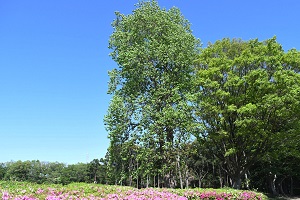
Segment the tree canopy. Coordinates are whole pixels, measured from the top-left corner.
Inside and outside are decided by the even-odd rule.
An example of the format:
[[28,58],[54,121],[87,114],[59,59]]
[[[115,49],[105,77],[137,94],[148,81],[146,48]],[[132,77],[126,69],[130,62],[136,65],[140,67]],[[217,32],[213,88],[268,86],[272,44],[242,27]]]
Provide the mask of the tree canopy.
[[[300,54],[295,48],[285,52],[275,37],[262,42],[257,39],[247,41],[226,38],[210,44],[205,48],[201,48],[200,41],[192,33],[189,23],[177,8],[161,9],[156,1],[139,2],[132,14],[126,15],[116,12],[116,18],[112,24],[114,30],[109,39],[109,47],[112,51],[110,55],[119,66],[109,72],[110,79],[108,92],[112,97],[105,120],[106,127],[110,141],[107,157],[108,179],[110,183],[132,185],[139,187],[188,187],[197,181],[199,186],[231,186],[235,188],[249,187],[250,171],[268,165],[266,169],[272,174],[286,174],[282,177],[298,176],[290,170],[295,168],[295,163],[287,163],[284,170],[271,170],[270,157],[280,160],[276,155],[285,155],[289,158],[299,158],[299,120],[300,76],[299,72]],[[257,180],[254,184],[260,184],[257,173],[251,173]],[[270,187],[276,176],[270,176]]]
[[[166,10],[159,7],[156,1],[140,2],[132,14],[126,16],[116,12],[116,19],[113,23],[114,31],[109,40],[109,46],[112,50],[111,56],[117,63],[120,68],[110,71],[109,93],[113,96],[105,121],[111,142],[109,151],[112,160],[123,155],[114,155],[114,149],[121,148],[121,152],[126,151],[123,158],[128,161],[127,165],[132,166],[131,157],[124,158],[129,155],[127,151],[140,151],[146,157],[152,155],[152,163],[141,162],[138,169],[150,173],[149,169],[155,167],[160,169],[155,175],[169,174],[170,166],[176,161],[173,148],[187,139],[187,130],[191,117],[188,111],[188,105],[185,94],[189,91],[191,74],[193,70],[192,65],[199,51],[199,40],[192,35],[189,22],[185,19],[177,8]],[[125,151],[127,147],[131,149]]]
[[213,145],[220,147],[216,153],[226,164],[228,172],[234,180],[234,187],[239,188],[242,175],[246,173],[250,166],[263,156],[267,152],[275,146],[284,144],[284,146],[298,138],[299,124],[299,109],[300,97],[299,52],[293,49],[285,53],[280,45],[276,41],[275,37],[263,42],[256,40],[247,41],[224,39],[208,46],[199,56],[195,79],[195,87],[199,89],[194,95],[197,105],[196,114],[200,123],[205,127],[202,136],[213,143]]

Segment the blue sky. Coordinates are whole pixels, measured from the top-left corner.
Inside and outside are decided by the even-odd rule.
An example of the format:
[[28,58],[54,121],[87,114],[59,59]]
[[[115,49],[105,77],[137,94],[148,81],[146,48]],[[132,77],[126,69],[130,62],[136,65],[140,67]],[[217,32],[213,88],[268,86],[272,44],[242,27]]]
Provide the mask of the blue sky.
[[[0,162],[26,160],[56,161],[70,164],[80,162],[88,162],[95,158],[104,157],[109,143],[103,122],[103,118],[108,108],[110,97],[107,93],[107,83],[109,79],[107,72],[117,66],[108,55],[110,51],[107,47],[109,37],[113,30],[111,24],[114,18],[114,10],[126,14],[130,14],[138,0],[91,0],[87,1],[71,0],[58,1],[18,0],[10,1],[0,0]],[[247,1],[233,0],[221,1],[211,0],[207,1],[191,0],[187,1],[177,0],[159,0],[159,5],[164,8],[178,7],[186,18],[191,22],[194,35],[206,46],[208,42],[212,42],[225,37],[247,40],[257,38],[262,41],[276,35],[285,50],[293,48],[300,49],[300,1],[296,0],[276,1],[266,0],[262,1],[258,0]]]

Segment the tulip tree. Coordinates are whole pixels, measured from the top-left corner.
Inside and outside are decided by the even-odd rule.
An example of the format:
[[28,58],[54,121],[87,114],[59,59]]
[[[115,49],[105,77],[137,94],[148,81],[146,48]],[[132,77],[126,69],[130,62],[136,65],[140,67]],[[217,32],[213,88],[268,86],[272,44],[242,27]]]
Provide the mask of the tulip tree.
[[291,146],[294,141],[299,141],[299,130],[300,86],[300,76],[299,72],[300,62],[300,53],[294,49],[285,52],[274,36],[274,38],[261,42],[254,40],[247,41],[224,39],[208,46],[203,50],[199,56],[195,79],[195,92],[193,96],[193,100],[195,108],[194,113],[199,122],[204,128],[199,137],[201,140],[205,140],[211,143],[213,147],[219,147],[213,151],[225,164],[227,172],[233,180],[233,185],[236,189],[241,187],[241,181],[242,177],[253,163],[262,158],[270,150],[276,148],[282,150]]
[[[119,67],[110,71],[109,93],[113,96],[108,112],[105,118],[106,127],[109,133],[110,143],[110,160],[116,160],[118,156],[113,149],[129,142],[133,148],[140,147],[138,152],[149,158],[150,163],[142,162],[137,168],[147,173],[146,177],[162,177],[155,181],[162,181],[166,176],[171,177],[170,172],[175,165],[167,165],[176,159],[176,151],[172,150],[181,143],[188,140],[188,126],[192,118],[188,109],[190,108],[186,99],[186,95],[189,90],[191,77],[193,70],[192,64],[198,54],[199,46],[199,40],[194,37],[190,28],[190,23],[185,19],[177,8],[161,9],[156,1],[139,2],[132,14],[126,15],[116,12],[116,18],[112,25],[114,29],[109,41],[109,47],[112,51],[111,56]],[[123,157],[123,162],[128,162],[132,159]],[[136,155],[135,159],[142,159],[140,155]],[[164,180],[167,186],[170,180]]]

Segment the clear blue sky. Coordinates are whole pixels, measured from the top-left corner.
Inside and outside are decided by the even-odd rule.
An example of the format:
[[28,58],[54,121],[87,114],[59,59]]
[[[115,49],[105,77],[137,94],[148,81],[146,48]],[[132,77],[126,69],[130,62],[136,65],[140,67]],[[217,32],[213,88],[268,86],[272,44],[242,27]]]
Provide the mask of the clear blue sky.
[[[31,0],[0,0],[0,162],[26,160],[56,161],[70,164],[80,162],[88,162],[95,158],[104,157],[109,143],[102,119],[106,113],[110,98],[107,94],[108,71],[117,66],[108,55],[110,51],[107,47],[109,37],[112,32],[111,23],[114,18],[114,10],[127,14],[131,13],[137,0],[90,0],[86,1],[72,0],[53,0],[49,1]],[[235,38],[264,40],[275,35],[286,51],[291,48],[300,49],[300,0],[275,1],[271,0],[254,0],[250,1],[232,0],[223,1],[211,0],[204,1],[194,0],[159,0],[160,6],[168,9],[173,6],[178,7],[186,18],[191,22],[194,35],[206,46],[209,41],[213,42],[224,37]]]

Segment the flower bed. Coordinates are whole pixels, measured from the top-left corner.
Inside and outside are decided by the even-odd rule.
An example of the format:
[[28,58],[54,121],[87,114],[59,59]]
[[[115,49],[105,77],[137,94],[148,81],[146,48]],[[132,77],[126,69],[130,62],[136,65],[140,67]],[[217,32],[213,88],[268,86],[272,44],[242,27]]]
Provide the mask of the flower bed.
[[129,187],[101,185],[78,183],[74,183],[66,186],[58,185],[51,185],[43,184],[41,185],[23,182],[8,182],[0,181],[0,192],[3,200],[35,200],[39,199],[54,200],[80,200],[100,200],[104,199],[113,200],[121,200],[119,199],[128,200],[161,200],[165,199],[176,200],[211,199],[224,200],[231,199],[252,200],[256,199],[258,200],[267,198],[262,194],[249,191],[242,191],[229,189],[227,190],[222,189],[218,190],[210,189],[190,189],[186,190],[176,189],[147,188],[143,189],[138,189]]

